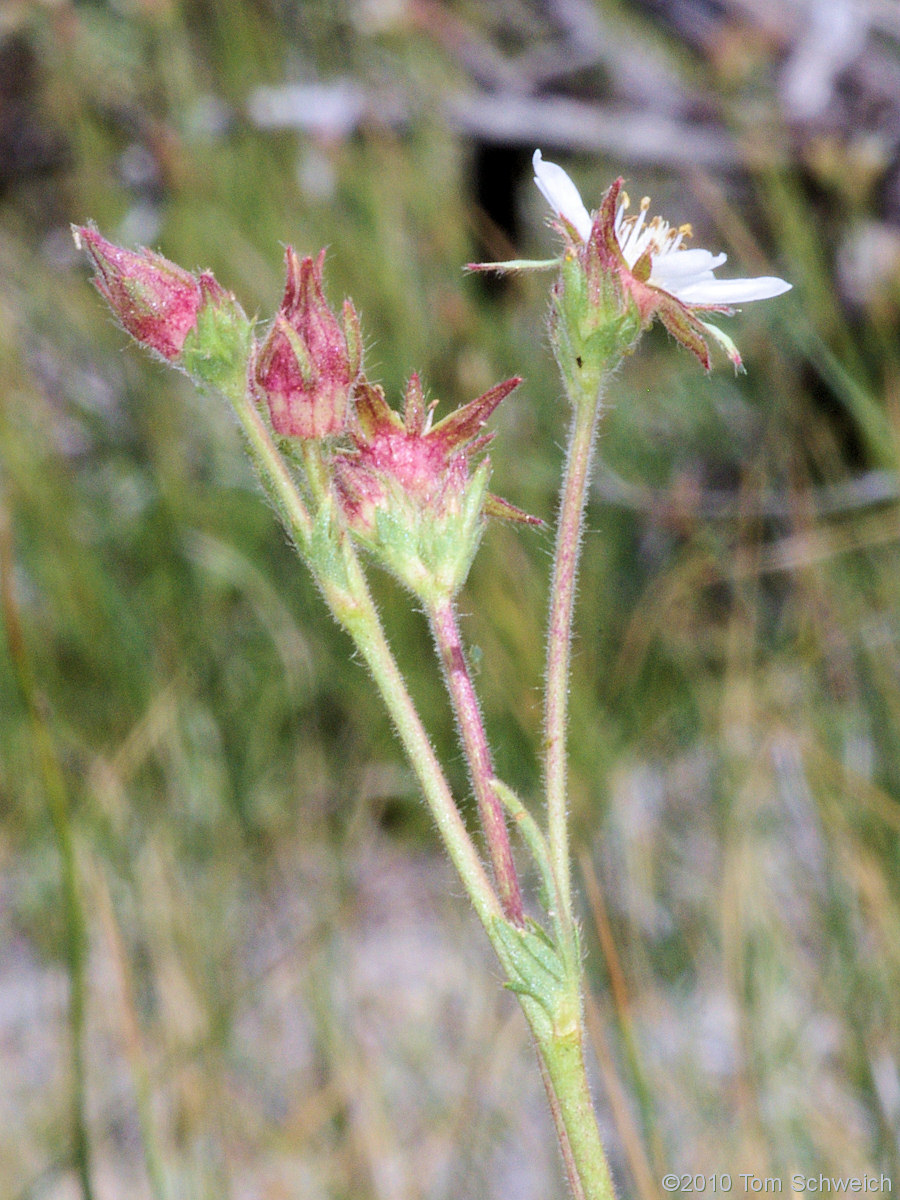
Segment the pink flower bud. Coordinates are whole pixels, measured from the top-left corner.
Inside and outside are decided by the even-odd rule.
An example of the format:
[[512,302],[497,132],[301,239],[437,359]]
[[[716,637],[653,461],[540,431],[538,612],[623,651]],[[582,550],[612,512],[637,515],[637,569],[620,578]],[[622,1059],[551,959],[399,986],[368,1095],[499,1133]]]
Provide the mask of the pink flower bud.
[[362,379],[355,390],[355,420],[351,429],[352,446],[339,451],[332,460],[336,492],[348,527],[416,595],[453,595],[463,582],[480,539],[486,515],[539,525],[539,521],[486,491],[490,467],[488,460],[474,461],[493,436],[484,432],[484,425],[499,403],[521,382],[518,378],[507,380],[433,425],[433,405],[426,406],[418,376],[413,375],[408,384],[403,415],[388,407],[382,389]]
[[197,323],[198,312],[206,296],[213,300],[221,289],[209,274],[200,279],[160,255],[143,248],[133,251],[119,247],[103,238],[94,226],[72,227],[76,245],[87,251],[95,271],[94,283],[125,330],[139,342],[171,361],[179,359],[187,336]]
[[[485,423],[499,403],[521,382],[518,378],[509,379],[432,426],[431,409],[426,409],[419,379],[415,373],[408,382],[403,417],[388,406],[381,388],[363,381],[357,387],[353,449],[335,456],[334,466],[341,502],[351,527],[363,535],[374,532],[377,509],[386,504],[389,495],[403,495],[415,511],[438,520],[460,504],[467,487],[473,457],[487,445],[493,435],[482,433]],[[498,498],[488,496],[484,509],[508,519],[540,523]]]
[[274,429],[282,435],[303,438],[321,438],[341,433],[348,424],[350,392],[360,370],[360,341],[356,314],[349,302],[345,302],[343,327],[326,303],[322,289],[323,250],[315,261],[309,257],[299,260],[290,246],[286,253],[287,282],[281,307],[256,359],[255,380],[266,400]]

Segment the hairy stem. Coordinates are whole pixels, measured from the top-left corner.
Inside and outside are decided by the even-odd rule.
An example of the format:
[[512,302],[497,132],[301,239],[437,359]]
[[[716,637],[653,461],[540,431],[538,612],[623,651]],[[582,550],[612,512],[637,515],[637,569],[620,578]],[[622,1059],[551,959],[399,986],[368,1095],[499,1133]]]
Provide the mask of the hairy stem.
[[584,1057],[582,1027],[579,1019],[567,1029],[555,1029],[550,1036],[540,1038],[537,1046],[542,1075],[556,1127],[568,1179],[574,1200],[615,1200],[615,1193],[599,1130],[588,1083]]
[[330,601],[332,609],[351,635],[364,658],[381,693],[407,755],[416,773],[448,853],[487,932],[492,937],[492,921],[502,914],[502,909],[456,805],[441,767],[387,641],[355,552],[348,546],[347,553],[354,601],[351,607],[344,608]]
[[298,548],[303,550],[308,543],[312,530],[312,519],[292,475],[269,430],[247,392],[242,379],[234,381],[233,386],[223,388],[224,393],[233,406],[244,433],[248,453],[266,492]]
[[428,605],[428,616],[444,669],[448,687],[459,729],[504,915],[518,927],[524,923],[523,901],[507,828],[504,810],[494,786],[494,769],[480,710],[463,648],[455,606],[450,598],[441,598]]
[[578,1167],[574,1157],[560,1102],[551,1079],[542,1050],[537,1045],[536,1050],[540,1072],[545,1089],[559,1144],[568,1183],[574,1200],[585,1200],[585,1191],[578,1172]]
[[567,793],[566,729],[572,622],[582,527],[601,395],[590,398],[576,398],[566,458],[566,469],[562,488],[552,584],[547,646],[545,705],[545,776],[549,849],[562,911],[559,915],[567,927],[572,925],[571,879],[566,807]]

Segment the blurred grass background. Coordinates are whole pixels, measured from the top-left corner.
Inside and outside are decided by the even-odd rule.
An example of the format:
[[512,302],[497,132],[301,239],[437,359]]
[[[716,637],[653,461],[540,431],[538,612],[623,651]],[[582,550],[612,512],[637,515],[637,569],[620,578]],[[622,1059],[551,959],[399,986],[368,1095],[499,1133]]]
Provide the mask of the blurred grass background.
[[[494,490],[551,520],[566,420],[543,331],[547,279],[533,276],[498,286],[460,273],[468,259],[551,252],[528,164],[533,146],[566,163],[593,204],[616,173],[674,222],[693,221],[697,244],[730,251],[727,273],[782,273],[796,290],[729,323],[750,370],[707,377],[657,330],[617,379],[603,429],[580,592],[572,698],[572,810],[584,907],[598,1101],[621,1194],[650,1200],[664,1171],[765,1175],[888,1173],[900,1187],[900,879],[900,574],[897,439],[900,416],[900,24],[891,5],[822,0],[434,3],[417,0],[121,0],[117,3],[7,3],[0,8],[0,805],[0,1195],[14,1199],[99,1197],[405,1200],[563,1196],[553,1139],[524,1027],[439,856],[429,822],[372,689],[256,490],[228,413],[131,347],[110,321],[69,241],[68,222],[92,219],[115,241],[150,244],[188,267],[208,267],[262,318],[278,306],[284,242],[307,254],[327,245],[330,298],[351,294],[363,316],[370,371],[394,397],[413,368],[441,400],[457,405],[514,372],[527,381],[496,417]],[[497,527],[489,531],[463,600],[500,772],[526,797],[539,795],[540,687],[550,536]],[[424,625],[388,579],[375,584],[393,642],[460,797],[467,786]]]

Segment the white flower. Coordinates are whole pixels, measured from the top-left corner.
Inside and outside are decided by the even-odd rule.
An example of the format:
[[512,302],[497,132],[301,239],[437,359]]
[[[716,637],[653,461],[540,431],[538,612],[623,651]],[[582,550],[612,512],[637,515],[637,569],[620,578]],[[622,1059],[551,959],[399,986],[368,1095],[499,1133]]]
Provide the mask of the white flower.
[[[690,226],[684,225],[676,229],[659,216],[647,221],[650,199],[643,199],[635,216],[626,216],[630,203],[626,193],[620,192],[614,222],[615,238],[629,271],[648,253],[650,262],[649,276],[642,275],[641,281],[674,297],[687,307],[721,309],[750,301],[774,297],[791,289],[791,284],[777,277],[763,277],[728,280],[715,278],[714,271],[727,260],[725,253],[715,255],[705,249],[686,249],[683,244],[691,232]],[[589,239],[593,222],[573,181],[559,165],[543,161],[540,149],[536,150],[532,159],[536,184],[556,214],[573,228],[584,243]]]

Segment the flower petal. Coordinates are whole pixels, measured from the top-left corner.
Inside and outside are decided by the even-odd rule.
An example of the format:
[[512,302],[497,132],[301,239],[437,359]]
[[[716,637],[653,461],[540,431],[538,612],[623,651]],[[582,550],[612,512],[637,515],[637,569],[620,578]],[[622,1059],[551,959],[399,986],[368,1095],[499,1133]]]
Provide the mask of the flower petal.
[[724,264],[728,256],[723,253],[714,256],[709,250],[697,248],[695,249],[681,250],[653,256],[653,277],[659,279],[683,279],[686,275],[698,274],[711,271]]
[[689,284],[677,289],[677,296],[685,305],[701,305],[725,306],[774,297],[791,289],[791,284],[777,277],[760,277],[729,280],[712,280]]
[[[683,293],[694,287],[710,282],[717,282],[712,270],[687,277],[684,281],[677,279],[673,280],[664,278],[660,279],[654,272],[648,281],[654,286],[681,300]],[[721,304],[715,307],[723,307]]]
[[533,155],[533,164],[535,183],[553,210],[573,226],[584,241],[589,238],[592,226],[592,220],[581,198],[576,186],[564,169],[554,163],[543,161],[541,152],[538,148]]

